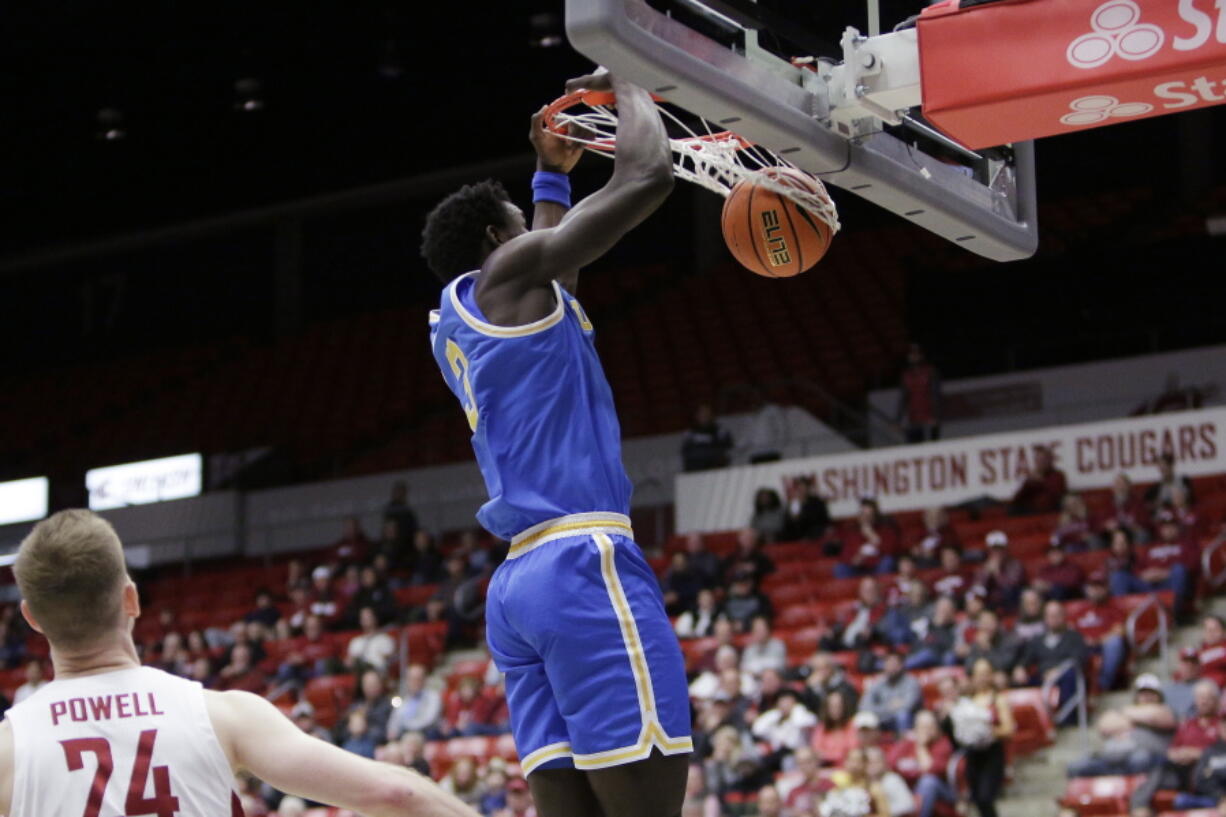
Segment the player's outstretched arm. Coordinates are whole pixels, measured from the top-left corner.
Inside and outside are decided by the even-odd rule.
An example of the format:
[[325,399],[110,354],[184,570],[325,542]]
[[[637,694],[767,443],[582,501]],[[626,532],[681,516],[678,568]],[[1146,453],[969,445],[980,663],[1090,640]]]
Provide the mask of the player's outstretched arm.
[[346,808],[370,817],[478,817],[476,812],[426,778],[409,769],[369,760],[301,732],[288,718],[265,699],[247,692],[206,692],[207,707],[215,732],[235,771],[244,770],[280,790],[307,799]]
[[674,185],[671,149],[659,112],[647,91],[603,73],[570,81],[566,89],[586,88],[596,90],[611,87],[617,98],[619,124],[613,174],[605,186],[570,210],[556,227],[524,234],[496,249],[485,263],[482,288],[491,289],[547,286],[551,281],[598,259],[663,203]]
[[11,811],[15,757],[13,735],[10,723],[7,719],[0,723],[0,815],[8,815]]

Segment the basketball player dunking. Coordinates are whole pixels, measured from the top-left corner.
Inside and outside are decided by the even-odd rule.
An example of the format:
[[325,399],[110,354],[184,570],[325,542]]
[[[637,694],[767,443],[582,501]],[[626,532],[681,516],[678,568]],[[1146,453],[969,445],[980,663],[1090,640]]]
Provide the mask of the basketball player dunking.
[[140,611],[137,591],[126,571],[122,546],[110,523],[87,510],[67,510],[40,522],[21,544],[14,569],[23,598],[21,611],[33,628],[48,637],[56,679],[10,710],[0,728],[0,813],[9,817],[238,817],[243,814],[233,787],[235,773],[242,769],[285,792],[376,817],[476,817],[476,812],[413,771],[363,758],[303,733],[271,703],[251,693],[206,691],[198,684],[140,664],[130,632]]
[[563,173],[578,156],[533,120],[533,139],[543,165],[534,180],[534,231],[526,231],[524,216],[495,181],[466,186],[440,203],[426,221],[422,251],[432,270],[447,283],[438,310],[430,314],[433,355],[464,410],[490,498],[477,515],[484,528],[511,542],[509,557],[492,576],[486,607],[487,640],[498,668],[504,673],[514,739],[541,817],[676,817],[681,809],[692,742],[683,662],[655,577],[633,539],[628,517],[631,487],[621,461],[619,428],[611,391],[593,346],[593,327],[574,295],[579,268],[598,259],[664,201],[674,185],[671,151],[655,105],[646,91],[602,73],[570,81],[566,89],[614,90],[619,117],[614,168],[609,183],[569,211],[569,186]]

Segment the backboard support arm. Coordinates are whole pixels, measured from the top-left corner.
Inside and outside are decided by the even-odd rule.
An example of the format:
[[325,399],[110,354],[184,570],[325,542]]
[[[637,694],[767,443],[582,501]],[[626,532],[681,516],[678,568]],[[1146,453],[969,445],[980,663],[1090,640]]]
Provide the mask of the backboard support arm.
[[[1028,258],[1038,246],[1032,144],[1015,144],[1012,162],[996,161],[983,182],[882,130],[878,121],[867,125],[868,117],[900,119],[898,101],[918,103],[918,68],[910,31],[867,38],[847,34],[858,61],[876,53],[885,60],[874,66],[854,65],[850,83],[847,66],[821,60],[816,71],[800,68],[761,50],[747,56],[713,41],[638,0],[566,0],[566,29],[572,46],[595,62],[681,107],[762,144],[801,167],[979,255],[1001,261]],[[846,92],[859,99],[855,121],[848,121]],[[916,78],[894,81],[890,76],[914,70]],[[901,65],[909,52],[914,65]]]

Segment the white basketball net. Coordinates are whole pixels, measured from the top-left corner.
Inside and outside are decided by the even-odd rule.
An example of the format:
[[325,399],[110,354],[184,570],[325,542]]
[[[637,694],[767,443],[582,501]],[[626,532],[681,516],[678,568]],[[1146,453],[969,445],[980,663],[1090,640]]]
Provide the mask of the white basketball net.
[[[731,132],[714,130],[705,120],[700,120],[704,130],[699,132],[687,125],[666,107],[658,106],[662,115],[686,136],[670,137],[676,177],[726,197],[734,185],[749,178],[775,193],[788,198],[827,224],[836,233],[840,226],[836,208],[820,179],[802,170],[760,145],[754,144]],[[610,157],[614,154],[618,118],[611,106],[592,104],[576,99],[571,106],[552,112],[551,120],[558,135],[584,145],[591,152]],[[812,182],[813,190],[807,190],[787,183],[787,176],[774,178],[761,172],[770,168],[787,168],[805,175]]]

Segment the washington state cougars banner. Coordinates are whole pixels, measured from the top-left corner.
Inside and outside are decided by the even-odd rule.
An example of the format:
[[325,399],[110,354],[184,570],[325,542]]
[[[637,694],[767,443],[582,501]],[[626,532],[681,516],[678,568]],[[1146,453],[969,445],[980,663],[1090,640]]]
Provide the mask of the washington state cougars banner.
[[1157,477],[1156,460],[1164,450],[1175,452],[1178,473],[1194,476],[1226,471],[1226,409],[1217,408],[1133,419],[1064,426],[794,460],[679,475],[676,484],[676,527],[679,532],[725,530],[747,526],[751,513],[753,492],[764,486],[783,493],[785,481],[798,477],[813,478],[834,516],[851,516],[862,496],[876,496],[883,510],[896,511],[952,504],[987,495],[1004,501],[1012,496],[1031,465],[1036,446],[1050,447],[1058,467],[1065,472],[1071,490],[1107,487],[1121,471],[1137,482],[1152,481]]

